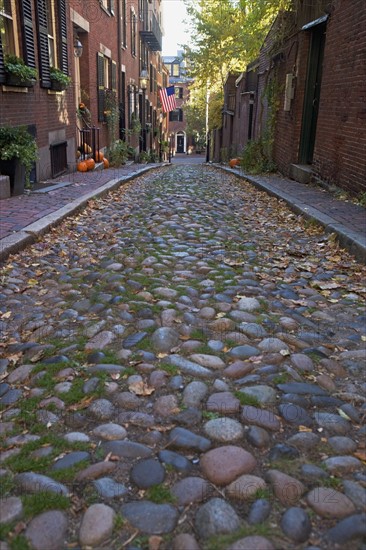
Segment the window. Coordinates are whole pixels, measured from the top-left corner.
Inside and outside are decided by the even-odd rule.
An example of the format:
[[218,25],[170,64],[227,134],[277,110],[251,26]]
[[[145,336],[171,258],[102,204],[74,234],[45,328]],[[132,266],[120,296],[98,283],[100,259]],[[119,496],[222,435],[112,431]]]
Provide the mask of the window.
[[181,87],[175,87],[175,94],[176,98],[181,99],[183,99],[183,88]]
[[180,74],[179,69],[179,64],[174,63],[174,64],[171,65],[171,76],[179,77]]
[[56,57],[56,49],[55,38],[56,34],[55,29],[55,23],[54,4],[51,0],[47,0],[47,22],[48,38],[48,42],[49,60],[50,66],[54,67],[57,66]]
[[136,56],[136,38],[137,20],[136,15],[133,9],[131,9],[131,54],[132,56]]
[[126,49],[127,45],[127,0],[120,0],[120,27],[121,43],[121,47]]
[[98,109],[98,121],[105,121],[105,114],[106,108],[110,108],[114,98],[117,91],[117,64],[106,56],[98,52],[97,55],[97,65]]
[[15,54],[14,25],[11,2],[10,0],[0,0],[0,37],[4,55],[5,54]]
[[100,4],[103,9],[112,15],[114,15],[114,0],[100,0]]
[[182,122],[183,120],[183,110],[181,109],[175,109],[177,110],[171,111],[169,113],[169,121],[174,122]]

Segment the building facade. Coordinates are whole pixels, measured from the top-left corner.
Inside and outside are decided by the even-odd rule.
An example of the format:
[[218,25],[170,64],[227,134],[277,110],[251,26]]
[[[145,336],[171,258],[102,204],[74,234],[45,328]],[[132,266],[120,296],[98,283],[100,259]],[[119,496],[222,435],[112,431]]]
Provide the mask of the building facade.
[[[351,2],[347,0],[319,1],[301,2],[297,11],[279,14],[263,44],[259,58],[236,80],[236,93],[229,79],[225,92],[225,97],[231,94],[235,99],[235,106],[231,113],[223,113],[223,128],[215,133],[214,153],[216,161],[224,144],[231,142],[233,154],[240,154],[249,140],[263,139],[272,145],[272,157],[280,172],[299,181],[317,181],[322,184],[337,186],[355,195],[361,195],[366,192],[366,115],[365,107],[366,87],[366,65],[365,61],[366,37],[366,4],[361,0]],[[231,126],[224,118],[232,117]]]
[[[158,89],[163,83],[161,0],[1,0],[0,5],[0,126],[15,126],[26,125],[37,141],[39,159],[32,175],[33,181],[44,181],[65,171],[75,169],[82,138],[95,149],[105,150],[118,138],[128,141],[137,158],[141,152],[158,155],[161,136],[166,132],[166,123],[162,117],[158,97]],[[17,56],[28,66],[37,69],[37,80],[27,85],[9,84],[7,69],[8,56]],[[54,90],[51,76],[55,67],[71,78],[71,84],[63,91]]]
[[177,56],[163,56],[164,63],[169,75],[169,85],[174,85],[175,89],[176,109],[168,114],[169,118],[169,135],[173,154],[178,153],[188,153],[192,152],[193,148],[192,136],[188,135],[187,130],[187,124],[184,110],[184,106],[187,102],[189,98],[189,85],[193,81],[186,76],[186,64],[181,51],[178,51]]

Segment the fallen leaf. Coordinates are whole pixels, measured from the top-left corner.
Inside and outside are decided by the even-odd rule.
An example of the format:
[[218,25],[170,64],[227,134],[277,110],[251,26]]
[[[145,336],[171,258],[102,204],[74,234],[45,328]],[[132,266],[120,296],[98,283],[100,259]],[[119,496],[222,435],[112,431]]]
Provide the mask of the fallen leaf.
[[143,395],[141,396],[151,395],[155,390],[155,388],[149,385],[142,381],[138,381],[133,383],[129,385],[129,390],[133,393],[137,395]]
[[299,432],[312,432],[312,429],[302,425],[300,425],[299,428]]
[[83,398],[80,402],[70,406],[67,410],[74,411],[76,411],[87,407],[95,398],[95,396],[91,396]]
[[345,419],[349,421],[352,421],[350,417],[341,409],[337,409],[340,416]]
[[29,279],[27,282],[27,283],[29,286],[33,286],[38,285],[38,280],[34,279]]
[[363,461],[364,462],[366,462],[366,450],[359,450],[354,453],[354,455],[355,457]]
[[168,353],[158,353],[157,356],[159,359],[164,358],[168,356]]
[[44,350],[40,350],[40,351],[30,358],[30,362],[32,363],[36,363],[44,354]]
[[9,311],[1,315],[1,319],[8,319],[10,318],[12,313]]
[[160,545],[163,540],[163,538],[159,536],[155,535],[149,537],[149,550],[159,550]]
[[216,319],[218,319],[224,317],[225,317],[226,314],[223,312],[221,312],[216,315]]
[[18,352],[20,353],[12,354],[7,356],[8,361],[14,364],[14,365],[19,361],[23,354],[21,353],[23,352]]

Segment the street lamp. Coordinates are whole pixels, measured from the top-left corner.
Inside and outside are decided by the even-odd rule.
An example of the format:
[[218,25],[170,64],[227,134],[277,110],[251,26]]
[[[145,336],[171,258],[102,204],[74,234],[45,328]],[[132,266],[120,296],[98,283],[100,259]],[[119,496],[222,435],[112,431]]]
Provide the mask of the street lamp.
[[149,75],[146,67],[143,67],[139,77],[139,84],[142,91],[142,111],[141,115],[142,129],[141,128],[142,134],[142,141],[141,145],[142,151],[146,151],[146,101],[145,97],[148,84],[149,80]]
[[77,36],[74,39],[74,56],[78,58],[79,58],[82,56],[83,50],[83,46]]

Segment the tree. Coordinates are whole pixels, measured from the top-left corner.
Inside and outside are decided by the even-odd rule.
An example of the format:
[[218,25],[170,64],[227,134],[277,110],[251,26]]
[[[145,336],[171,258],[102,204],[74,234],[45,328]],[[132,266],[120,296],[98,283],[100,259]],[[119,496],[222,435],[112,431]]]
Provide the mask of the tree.
[[[261,45],[276,15],[281,9],[285,9],[291,4],[291,0],[185,0],[190,21],[191,34],[193,38],[191,47],[186,47],[186,56],[189,61],[189,76],[195,79],[192,91],[208,88],[210,97],[209,108],[209,128],[220,127],[221,113],[223,102],[223,89],[228,73],[244,71],[248,63],[257,57]],[[204,116],[206,109],[206,102],[199,101],[197,108],[201,110],[200,119]]]

